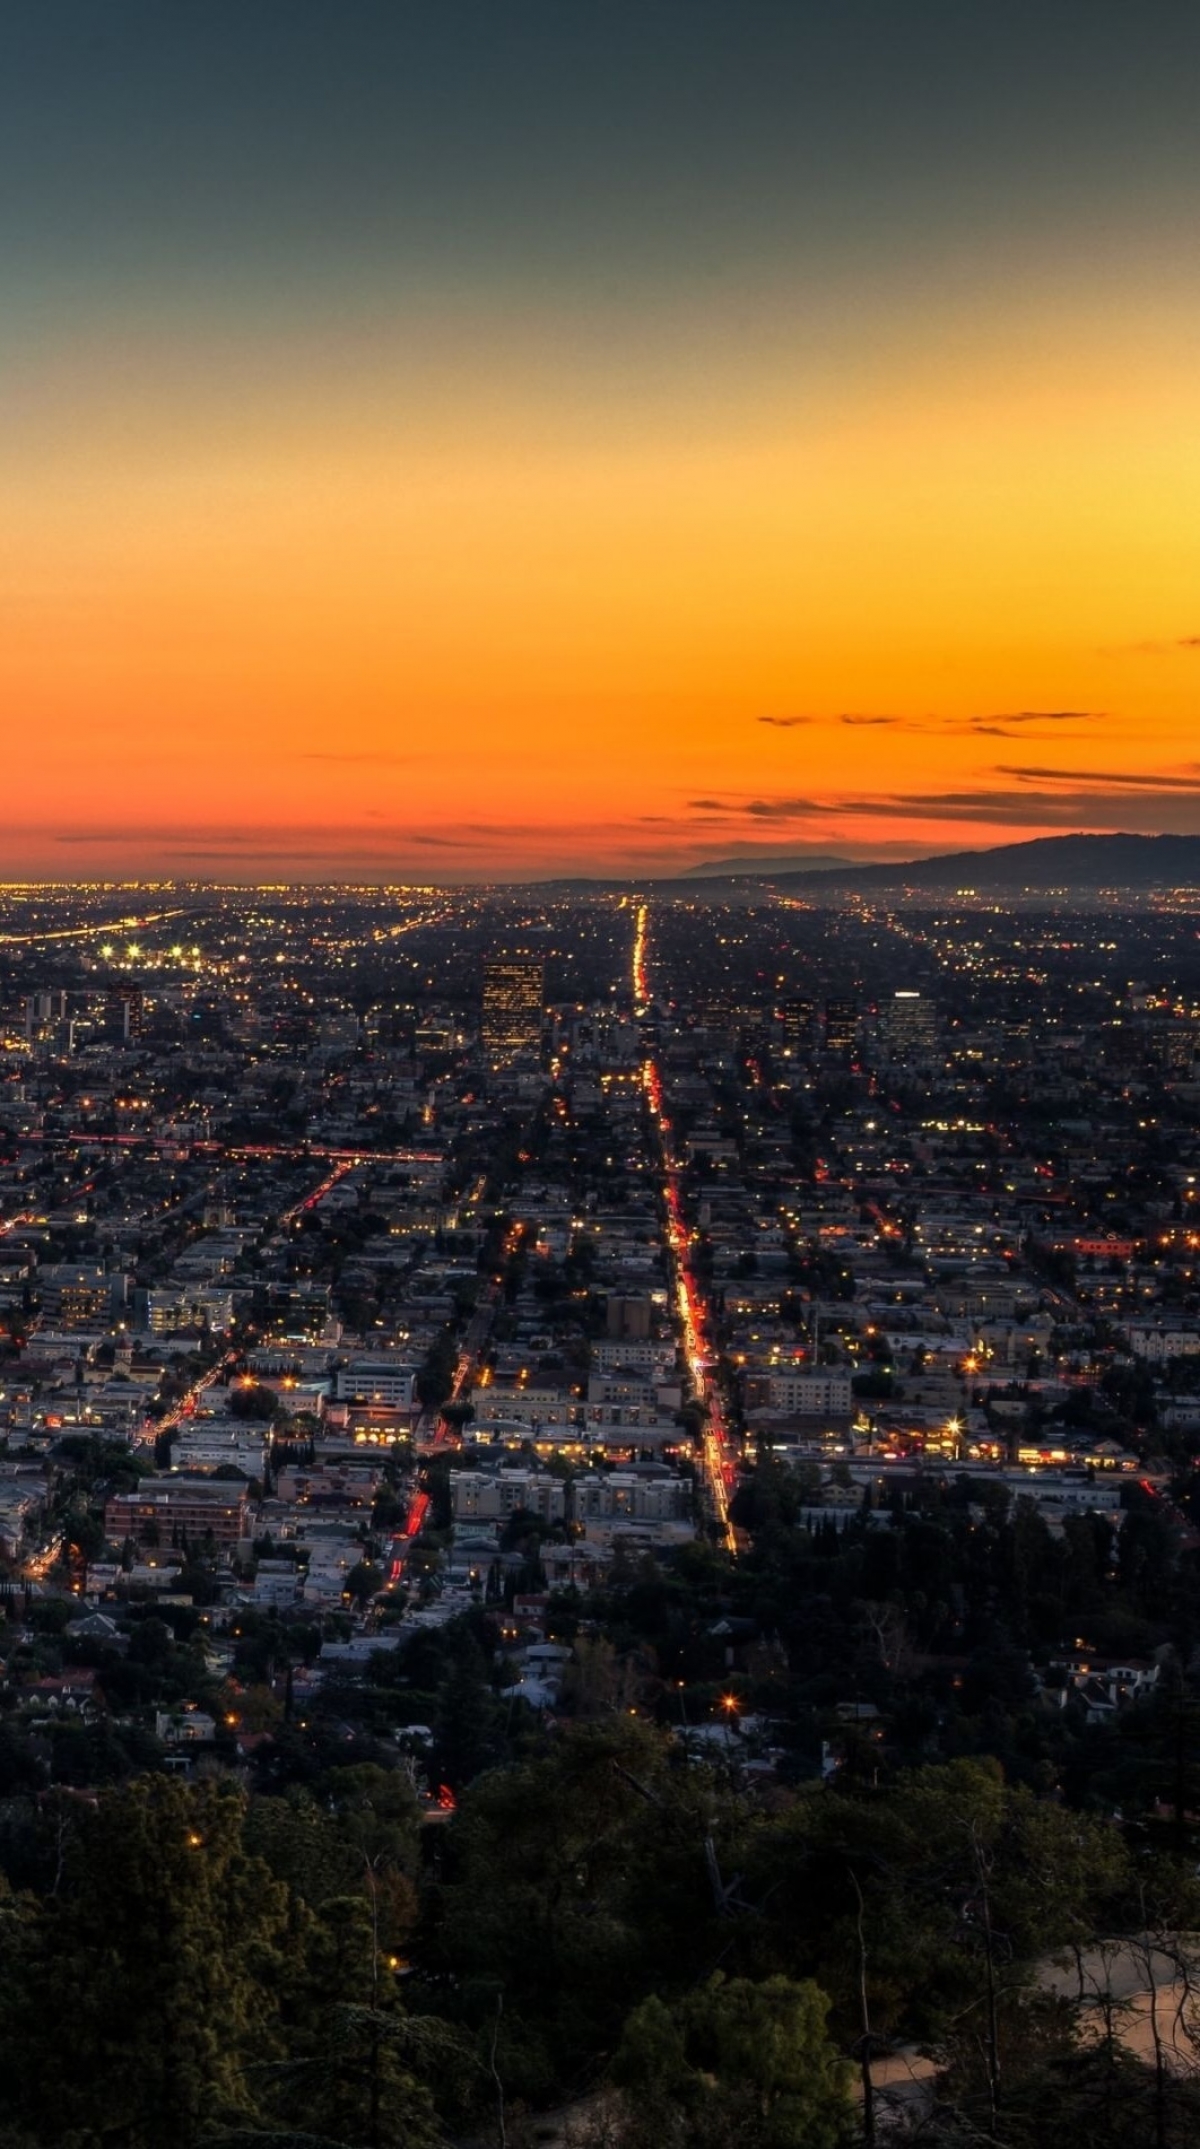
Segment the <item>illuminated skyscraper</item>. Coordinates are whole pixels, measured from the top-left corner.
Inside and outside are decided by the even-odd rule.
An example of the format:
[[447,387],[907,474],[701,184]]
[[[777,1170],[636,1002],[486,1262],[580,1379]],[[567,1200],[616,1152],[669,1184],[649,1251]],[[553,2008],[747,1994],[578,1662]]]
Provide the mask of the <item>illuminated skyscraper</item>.
[[105,1011],[105,1031],[111,1041],[126,1044],[136,1040],[140,1035],[143,1027],[144,999],[142,988],[135,983],[121,982],[109,986]]
[[513,957],[491,961],[485,965],[482,1010],[482,1039],[485,1051],[493,1058],[505,1057],[537,1043],[541,1036],[544,1012],[544,964],[536,958]]
[[916,990],[896,990],[881,1011],[881,1027],[886,1043],[893,1053],[900,1056],[932,1049],[937,1043],[937,1012],[934,1004]]
[[811,1042],[813,1033],[814,1009],[811,1001],[803,999],[792,999],[781,1003],[778,1009],[777,1016],[784,1046],[790,1052],[800,1051]]
[[859,1013],[857,1001],[851,997],[827,1000],[825,1014],[825,1041],[827,1050],[832,1054],[849,1054],[854,1050],[858,1035]]

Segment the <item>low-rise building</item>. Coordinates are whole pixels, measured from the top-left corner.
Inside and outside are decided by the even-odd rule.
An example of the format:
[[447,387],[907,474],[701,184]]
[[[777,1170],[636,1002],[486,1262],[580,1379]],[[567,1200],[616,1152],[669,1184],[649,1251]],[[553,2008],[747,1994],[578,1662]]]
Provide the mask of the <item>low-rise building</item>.
[[116,1544],[128,1538],[137,1543],[173,1544],[186,1540],[199,1544],[209,1537],[220,1547],[233,1547],[247,1535],[251,1510],[245,1485],[204,1477],[173,1476],[140,1480],[135,1490],[111,1495],[105,1506],[105,1534]]

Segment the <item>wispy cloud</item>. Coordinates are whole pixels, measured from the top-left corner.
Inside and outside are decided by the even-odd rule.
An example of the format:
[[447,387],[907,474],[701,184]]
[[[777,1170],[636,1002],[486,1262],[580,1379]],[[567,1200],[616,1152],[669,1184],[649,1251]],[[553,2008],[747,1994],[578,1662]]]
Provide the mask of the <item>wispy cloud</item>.
[[699,823],[731,830],[763,827],[828,829],[850,822],[923,821],[989,824],[995,827],[1194,832],[1200,833],[1200,774],[1126,778],[1119,774],[997,767],[996,774],[1011,779],[1006,786],[812,797],[792,795],[713,798],[692,802]]
[[997,773],[1026,781],[1063,783],[1075,786],[1096,784],[1134,790],[1200,792],[1200,773],[1182,774],[1148,774],[1113,771],[1073,770],[1042,767],[999,765]]
[[1040,725],[1085,724],[1103,721],[1108,712],[1100,710],[1061,709],[1026,709],[1009,712],[991,713],[963,717],[842,712],[824,716],[760,716],[756,722],[784,730],[805,725],[821,728],[886,728],[927,736],[951,737],[992,736],[1016,736],[1021,728]]
[[1022,727],[1046,725],[1101,723],[1109,712],[1063,710],[1058,711],[1021,711],[990,717],[971,718],[957,728],[960,734],[970,736],[1026,737],[1053,736],[1051,732],[1022,731]]
[[1200,652],[1200,633],[1167,638],[1151,638],[1110,649],[1107,653],[1115,655],[1137,655],[1160,656],[1184,652]]

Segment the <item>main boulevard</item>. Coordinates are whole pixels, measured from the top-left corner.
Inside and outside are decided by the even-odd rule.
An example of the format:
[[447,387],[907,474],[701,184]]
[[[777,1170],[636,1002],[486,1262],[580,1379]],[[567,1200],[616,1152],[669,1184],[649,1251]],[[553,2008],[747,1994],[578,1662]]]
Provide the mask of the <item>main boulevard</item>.
[[680,1188],[680,1166],[674,1149],[672,1123],[664,1105],[663,1075],[654,1040],[648,979],[649,910],[644,902],[637,907],[632,961],[632,984],[635,1014],[642,1023],[647,1042],[642,1071],[658,1173],[671,1301],[694,1396],[705,1414],[698,1437],[706,1503],[725,1548],[736,1551],[736,1532],[729,1513],[729,1501],[737,1480],[733,1444],[717,1383],[713,1378],[712,1309],[692,1256],[692,1236],[683,1212]]

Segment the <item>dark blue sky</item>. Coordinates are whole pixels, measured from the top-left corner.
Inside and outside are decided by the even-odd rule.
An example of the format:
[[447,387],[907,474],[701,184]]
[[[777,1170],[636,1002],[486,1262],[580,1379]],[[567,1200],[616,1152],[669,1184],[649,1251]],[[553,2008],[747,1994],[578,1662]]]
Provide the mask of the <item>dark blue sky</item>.
[[0,19],[0,260],[10,332],[31,304],[185,303],[197,296],[239,306],[317,308],[331,291],[400,304],[427,280],[588,290],[598,303],[653,303],[665,284],[689,289],[775,275],[873,273],[899,283],[1009,273],[1030,257],[1160,245],[1168,259],[1188,239],[1196,205],[1200,11],[1191,6],[930,4],[668,0],[414,5],[335,1],[41,0],[7,8]]

